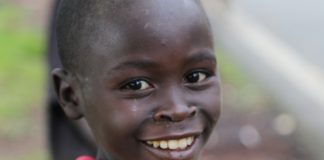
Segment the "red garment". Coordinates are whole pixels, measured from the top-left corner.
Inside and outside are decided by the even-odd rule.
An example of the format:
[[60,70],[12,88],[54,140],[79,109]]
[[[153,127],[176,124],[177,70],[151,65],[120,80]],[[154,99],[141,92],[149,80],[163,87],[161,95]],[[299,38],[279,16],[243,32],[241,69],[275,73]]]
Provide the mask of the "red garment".
[[96,160],[92,157],[88,156],[81,156],[76,159],[77,160]]

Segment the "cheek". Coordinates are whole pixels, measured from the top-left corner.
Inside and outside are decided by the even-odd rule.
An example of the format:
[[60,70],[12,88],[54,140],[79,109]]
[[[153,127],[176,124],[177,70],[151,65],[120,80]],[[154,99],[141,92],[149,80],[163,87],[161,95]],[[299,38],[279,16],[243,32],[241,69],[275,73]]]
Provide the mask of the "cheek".
[[[108,99],[99,103],[104,105],[100,105],[98,103],[91,107],[98,109],[94,109],[97,114],[93,114],[91,118],[91,125],[93,129],[97,142],[103,150],[107,153],[114,155],[118,157],[122,155],[137,157],[140,152],[140,147],[141,143],[137,140],[136,134],[144,120],[145,115],[142,110],[141,111],[142,106],[136,102],[132,101]],[[132,157],[126,158],[124,157],[120,159],[131,159]]]
[[204,94],[197,97],[201,97],[199,100],[201,109],[203,113],[205,113],[208,119],[210,119],[211,123],[216,123],[219,118],[221,110],[221,96],[222,98],[221,91],[219,85],[216,85],[216,86],[207,90],[203,93]]
[[96,104],[90,107],[96,108],[94,112],[96,113],[92,115],[92,125],[95,126],[94,131],[95,131],[99,141],[106,142],[108,143],[104,145],[113,145],[118,146],[123,140],[125,144],[131,145],[135,138],[134,136],[140,125],[144,120],[145,114],[144,112],[136,101],[137,100],[126,100],[110,98],[111,99],[106,99],[102,101],[98,100]]
[[221,92],[219,88],[216,89],[210,94],[209,99],[211,99],[210,106],[211,106],[210,110],[212,110],[214,117],[218,119],[221,111],[222,97],[222,96]]
[[215,87],[211,90],[210,98],[214,100],[214,102],[211,102],[216,106],[216,110],[219,112],[220,112],[222,103],[222,97],[221,84],[219,80],[220,79],[217,79]]

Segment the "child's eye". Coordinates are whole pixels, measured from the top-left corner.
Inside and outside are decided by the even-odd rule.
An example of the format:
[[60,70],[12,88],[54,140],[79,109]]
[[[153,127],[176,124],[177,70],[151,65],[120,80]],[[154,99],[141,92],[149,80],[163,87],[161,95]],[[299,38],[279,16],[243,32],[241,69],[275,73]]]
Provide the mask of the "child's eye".
[[192,72],[185,77],[186,82],[191,83],[197,83],[202,81],[206,79],[210,76],[208,73],[200,71],[194,71],[196,72]]
[[122,87],[121,89],[126,90],[135,90],[133,91],[139,90],[143,90],[153,87],[145,80],[137,79],[139,80],[133,80],[127,83],[123,86]]

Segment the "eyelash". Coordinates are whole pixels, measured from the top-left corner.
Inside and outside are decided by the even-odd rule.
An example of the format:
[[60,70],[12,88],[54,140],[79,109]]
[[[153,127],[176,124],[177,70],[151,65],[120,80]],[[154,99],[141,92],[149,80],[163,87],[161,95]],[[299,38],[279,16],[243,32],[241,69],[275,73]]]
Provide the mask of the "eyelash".
[[[153,88],[153,85],[147,80],[143,78],[137,78],[139,79],[135,79],[128,81],[122,85],[121,90],[134,91],[141,91]],[[197,84],[209,78],[212,74],[206,71],[193,71],[185,75],[184,79],[185,83],[190,84]]]
[[209,78],[212,75],[208,72],[204,71],[193,71],[188,74],[186,74],[185,78],[185,82],[190,84],[199,83]]
[[152,88],[152,86],[147,80],[141,79],[133,79],[135,80],[131,80],[127,82],[123,85],[122,85],[121,89],[123,90],[127,90],[136,91],[145,90],[151,88]]

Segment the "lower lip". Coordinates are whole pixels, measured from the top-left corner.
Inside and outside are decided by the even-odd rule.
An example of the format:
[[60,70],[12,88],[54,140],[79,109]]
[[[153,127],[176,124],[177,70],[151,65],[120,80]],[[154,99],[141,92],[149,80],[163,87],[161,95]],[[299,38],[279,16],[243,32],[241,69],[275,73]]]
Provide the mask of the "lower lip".
[[144,143],[143,144],[148,151],[156,157],[157,157],[160,159],[177,160],[179,160],[192,159],[195,155],[199,149],[199,137],[195,137],[193,143],[185,149],[183,150],[167,150],[169,149],[164,150],[159,148],[154,148]]

